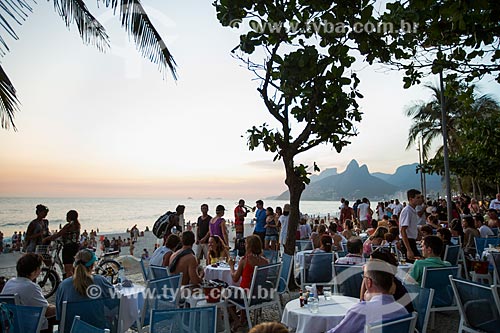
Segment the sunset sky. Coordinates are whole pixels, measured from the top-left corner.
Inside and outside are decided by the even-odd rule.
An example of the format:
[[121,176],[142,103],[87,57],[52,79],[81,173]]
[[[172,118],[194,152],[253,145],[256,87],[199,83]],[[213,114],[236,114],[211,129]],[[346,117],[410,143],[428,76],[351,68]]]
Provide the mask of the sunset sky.
[[[220,26],[210,1],[159,1],[143,0],[146,10],[173,54],[178,65],[179,80],[175,83],[170,76],[165,81],[155,65],[142,58],[119,24],[119,19],[107,8],[95,9],[93,1],[88,1],[89,8],[107,29],[112,41],[111,50],[104,55],[92,47],[83,45],[74,25],[69,32],[54,10],[52,2],[39,1],[25,24],[16,28],[20,41],[6,40],[11,50],[2,60],[2,65],[17,89],[22,111],[16,114],[17,132],[0,130],[0,196],[169,197],[238,197],[242,195],[256,197],[279,194],[285,189],[282,161],[272,162],[273,155],[260,150],[248,151],[245,130],[265,122],[277,125],[265,109],[256,90],[258,84],[251,73],[229,54],[239,41],[238,31]],[[430,94],[422,86],[404,90],[400,74],[381,69],[364,67],[359,74],[361,81],[360,91],[366,97],[360,101],[363,120],[357,126],[360,133],[340,155],[326,145],[299,156],[298,161],[312,166],[314,160],[322,168],[337,167],[341,172],[352,158],[374,171],[392,173],[399,165],[418,162],[418,155],[415,149],[404,151],[410,121],[403,113],[404,108],[419,100],[429,100]],[[485,79],[479,85],[481,92],[500,96],[499,86],[493,80]],[[429,77],[428,82],[436,83],[437,77]]]

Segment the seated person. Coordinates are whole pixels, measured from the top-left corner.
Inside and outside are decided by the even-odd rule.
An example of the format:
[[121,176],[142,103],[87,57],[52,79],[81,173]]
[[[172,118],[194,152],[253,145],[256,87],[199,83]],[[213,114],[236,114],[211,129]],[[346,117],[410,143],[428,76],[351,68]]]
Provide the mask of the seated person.
[[229,253],[226,245],[222,239],[222,238],[217,235],[214,235],[209,237],[208,242],[208,263],[212,264],[216,264],[217,263],[219,258],[229,258]]
[[437,236],[432,235],[424,238],[422,244],[422,248],[421,253],[425,259],[416,260],[413,266],[407,276],[406,280],[411,283],[416,283],[420,285],[422,280],[423,273],[424,267],[447,267],[452,265],[448,262],[442,260],[440,257],[443,247],[443,243],[441,239]]
[[364,242],[363,247],[363,253],[368,257],[371,253],[372,249],[372,245],[381,245],[384,240],[384,236],[388,231],[388,229],[384,227],[378,227],[370,237]]
[[446,228],[439,228],[436,233],[436,237],[437,236],[442,240],[443,244],[443,246],[442,251],[440,255],[441,259],[444,259],[444,256],[446,248],[449,244],[450,246],[454,245],[451,241],[452,235],[450,230]]
[[401,304],[397,303],[392,295],[393,288],[394,269],[386,262],[375,259],[369,259],[363,268],[364,272],[363,283],[366,289],[361,301],[350,308],[340,323],[327,333],[363,333],[365,324],[398,318],[409,313]]
[[250,333],[287,333],[290,331],[283,324],[275,322],[264,322],[266,323],[261,323],[253,327],[249,332]]
[[[240,287],[246,290],[250,289],[253,276],[254,267],[266,265],[270,262],[262,255],[262,243],[260,238],[256,235],[251,235],[246,237],[245,252],[245,256],[240,259],[237,270],[235,270],[235,262],[231,259],[229,262],[232,280],[237,283],[241,277]],[[235,329],[241,326],[245,320],[245,311],[241,312],[240,319],[236,314],[234,308],[230,306],[229,312],[234,322],[233,329]],[[232,295],[231,297],[236,300],[241,299],[236,295]]]
[[361,264],[365,263],[365,259],[363,256],[363,244],[361,238],[353,237],[348,240],[347,244],[347,248],[348,254],[344,257],[339,258],[334,262],[337,264],[348,264],[352,265]]
[[196,284],[200,284],[202,280],[203,276],[203,271],[199,272],[198,267],[198,262],[192,249],[192,247],[195,242],[195,234],[191,231],[184,231],[181,236],[182,248],[177,251],[170,257],[170,261],[169,268],[171,274],[176,274],[183,273],[181,285]]
[[1,293],[2,294],[18,294],[20,301],[20,305],[40,307],[46,306],[47,307],[42,324],[42,333],[50,332],[54,331],[52,326],[55,322],[55,315],[56,309],[54,305],[50,305],[44,297],[40,286],[33,282],[40,274],[43,261],[42,257],[40,255],[33,253],[28,253],[19,258],[16,265],[17,277],[8,280],[5,285]]
[[431,226],[427,225],[424,225],[420,227],[420,231],[421,237],[422,239],[426,237],[426,236],[433,235],[433,230]]
[[[333,242],[331,237],[327,235],[321,236],[321,244],[320,248],[312,251],[313,255],[307,256],[303,259],[305,260],[309,259],[310,261],[308,269],[306,269],[307,278],[307,282],[315,283],[328,282],[332,280],[332,265],[331,265],[333,258],[332,250],[332,246]],[[325,255],[329,253],[330,255]]]
[[95,286],[95,290],[99,290],[101,295],[97,298],[109,298],[111,294],[110,291],[114,288],[103,275],[93,275],[94,264],[98,260],[94,252],[87,250],[81,250],[75,255],[74,270],[74,275],[62,281],[57,290],[56,297],[56,316],[57,320],[61,319],[63,301],[67,301],[74,302],[79,301],[90,300],[87,292],[91,286]]
[[157,248],[153,253],[149,260],[150,265],[161,266],[165,267],[169,265],[170,258],[173,253],[180,242],[180,237],[174,234],[167,235],[169,236],[164,236],[164,240],[163,245]]

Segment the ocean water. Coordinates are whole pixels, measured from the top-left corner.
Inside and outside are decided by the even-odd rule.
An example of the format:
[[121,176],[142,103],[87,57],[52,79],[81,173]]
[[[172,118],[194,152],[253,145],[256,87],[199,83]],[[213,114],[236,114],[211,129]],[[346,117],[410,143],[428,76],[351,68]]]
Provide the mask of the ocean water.
[[[6,237],[10,237],[14,231],[25,231],[30,221],[36,218],[35,210],[36,204],[43,204],[49,207],[48,219],[51,230],[57,229],[59,224],[64,225],[67,211],[74,209],[79,212],[79,219],[82,225],[82,229],[87,231],[99,229],[101,233],[109,233],[122,232],[136,224],[141,231],[147,226],[151,229],[157,218],[169,210],[174,211],[178,203],[187,206],[184,215],[186,221],[195,222],[200,214],[200,207],[202,203],[209,204],[209,215],[215,215],[215,207],[220,204],[224,205],[226,209],[225,220],[234,220],[233,211],[238,202],[239,198],[231,199],[182,199],[174,200],[170,199],[128,198],[0,198],[0,229]],[[332,201],[302,201],[299,208],[303,214],[326,216],[326,215],[337,216],[339,211],[340,202]],[[264,207],[283,207],[286,201],[276,200],[264,200]],[[245,199],[247,205],[254,207],[256,199]],[[251,211],[244,223],[250,223],[254,215]]]

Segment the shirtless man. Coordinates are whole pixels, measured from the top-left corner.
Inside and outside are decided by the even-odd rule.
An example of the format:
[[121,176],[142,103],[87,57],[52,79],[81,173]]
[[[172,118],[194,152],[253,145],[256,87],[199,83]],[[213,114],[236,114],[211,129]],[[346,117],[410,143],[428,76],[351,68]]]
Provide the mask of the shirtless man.
[[176,274],[183,273],[181,285],[196,284],[200,284],[202,280],[203,276],[203,272],[201,272],[201,276],[198,272],[198,262],[192,249],[192,246],[195,242],[195,234],[191,231],[184,231],[181,236],[182,248],[174,253],[170,258],[170,262],[169,269],[172,274]]

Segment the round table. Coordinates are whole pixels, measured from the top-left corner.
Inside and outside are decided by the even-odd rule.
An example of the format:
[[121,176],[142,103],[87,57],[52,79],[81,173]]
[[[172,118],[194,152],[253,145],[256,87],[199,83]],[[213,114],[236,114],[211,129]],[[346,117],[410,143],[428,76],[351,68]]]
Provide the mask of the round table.
[[[214,267],[211,265],[209,265],[205,267],[205,280],[219,280],[223,281],[227,283],[231,286],[238,286],[240,285],[240,281],[236,282],[234,282],[231,276],[231,272],[229,266],[220,266]],[[237,266],[235,266],[235,270],[237,270]]]
[[301,308],[299,299],[289,301],[285,307],[281,321],[284,325],[298,333],[321,333],[329,330],[341,322],[347,312],[353,305],[358,303],[359,299],[347,296],[333,295],[331,300],[326,301],[323,296],[319,297],[319,313],[311,313],[306,305]]

